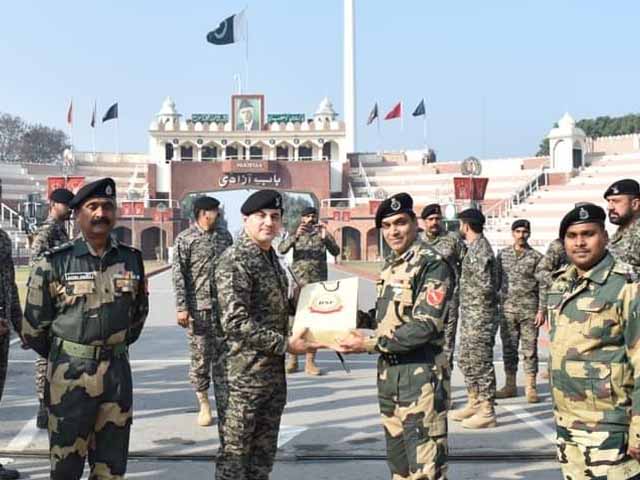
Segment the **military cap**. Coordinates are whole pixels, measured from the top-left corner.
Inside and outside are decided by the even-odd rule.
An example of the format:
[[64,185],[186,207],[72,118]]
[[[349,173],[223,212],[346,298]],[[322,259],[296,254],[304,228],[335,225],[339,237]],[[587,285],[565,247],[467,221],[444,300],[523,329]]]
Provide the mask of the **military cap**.
[[615,195],[629,195],[637,197],[640,196],[640,184],[636,181],[632,179],[623,179],[615,182],[606,190],[604,194],[604,198],[606,199],[610,196]]
[[401,213],[413,213],[413,199],[408,193],[398,193],[382,201],[376,212],[375,221],[376,228],[382,228],[382,220],[387,217]]
[[301,213],[301,216],[305,216],[315,214],[317,215],[317,209],[314,207],[307,207],[303,209]]
[[52,191],[49,197],[50,201],[67,205],[69,205],[75,195],[69,190],[65,188],[59,188]]
[[108,177],[84,185],[83,187],[79,189],[69,204],[69,207],[76,209],[82,206],[84,202],[91,198],[107,198],[113,200],[115,204],[116,194],[116,188],[114,180]]
[[275,190],[267,189],[259,190],[250,195],[243,204],[241,208],[241,213],[244,215],[249,215],[263,209],[278,209],[283,211],[283,200],[281,194]]
[[436,214],[442,216],[441,206],[439,204],[435,203],[434,204],[430,204],[424,207],[424,208],[421,213],[421,218],[425,220],[428,216]]
[[571,210],[565,215],[560,224],[559,236],[563,240],[569,227],[576,224],[589,223],[597,223],[604,227],[606,215],[604,209],[594,204],[584,204]]
[[215,210],[219,207],[220,203],[217,199],[212,197],[206,196],[201,196],[194,201],[193,206],[194,211],[202,210],[207,211]]
[[464,210],[458,214],[458,219],[465,222],[465,223],[476,224],[480,226],[484,226],[486,220],[484,215],[480,210],[473,208],[468,209]]
[[512,223],[511,228],[512,231],[517,229],[518,228],[524,228],[528,230],[529,231],[531,231],[531,227],[529,221],[525,219],[517,219]]

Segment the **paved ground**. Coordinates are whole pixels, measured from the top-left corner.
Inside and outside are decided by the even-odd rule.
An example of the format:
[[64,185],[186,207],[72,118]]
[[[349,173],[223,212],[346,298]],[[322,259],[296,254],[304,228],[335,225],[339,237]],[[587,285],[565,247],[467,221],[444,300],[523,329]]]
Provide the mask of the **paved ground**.
[[[283,420],[278,461],[273,478],[346,479],[355,477],[377,479],[389,478],[384,459],[384,442],[378,416],[375,388],[375,358],[366,354],[347,358],[352,374],[345,374],[333,352],[321,352],[317,358],[327,375],[317,378],[294,373],[289,379],[289,400]],[[211,460],[217,448],[216,427],[200,428],[195,425],[196,399],[187,380],[188,361],[185,332],[175,324],[169,272],[151,278],[151,314],[143,335],[131,352],[135,389],[135,412],[131,446],[133,459],[128,478],[197,479],[211,478],[213,468]],[[541,386],[543,403],[528,406],[521,397],[498,404],[499,428],[483,431],[464,431],[455,423],[450,423],[451,479],[508,479],[531,478],[544,480],[561,477],[553,458],[553,427],[547,384]],[[41,458],[26,458],[18,456],[45,454],[48,447],[46,434],[35,429],[34,417],[36,405],[33,382],[33,353],[22,351],[15,343],[12,350],[9,377],[0,411],[0,457],[10,457],[22,470],[25,478],[47,478],[47,461]],[[361,306],[368,308],[373,302],[373,283],[364,279],[361,284]],[[453,399],[460,401],[464,393],[461,375],[457,369],[453,377]],[[500,385],[502,381],[502,363],[496,362]],[[536,455],[539,460],[522,460],[521,455]],[[495,358],[500,358],[498,346]],[[484,455],[495,460],[481,459]]]

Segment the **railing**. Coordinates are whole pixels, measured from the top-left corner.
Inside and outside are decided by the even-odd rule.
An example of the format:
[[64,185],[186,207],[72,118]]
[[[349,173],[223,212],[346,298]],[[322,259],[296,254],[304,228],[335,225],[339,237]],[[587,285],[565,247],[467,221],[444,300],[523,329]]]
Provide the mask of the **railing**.
[[6,223],[19,230],[19,231],[23,231],[24,223],[24,217],[16,211],[11,208],[7,205],[3,203],[0,203],[0,220],[4,223]]
[[374,198],[374,196],[371,185],[365,170],[361,161],[359,159],[358,161],[358,174],[363,178],[366,188],[368,197],[370,198]]

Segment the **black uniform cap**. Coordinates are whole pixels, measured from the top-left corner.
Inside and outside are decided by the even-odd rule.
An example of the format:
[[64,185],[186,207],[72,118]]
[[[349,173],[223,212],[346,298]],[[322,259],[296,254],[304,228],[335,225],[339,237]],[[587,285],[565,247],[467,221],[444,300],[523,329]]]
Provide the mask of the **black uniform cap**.
[[430,204],[424,207],[424,208],[421,213],[421,218],[425,220],[428,216],[436,214],[442,216],[441,206],[439,204],[433,203],[435,204]]
[[52,191],[49,198],[51,202],[61,203],[62,204],[69,205],[73,198],[74,198],[74,194],[69,190],[65,188],[59,188]]
[[301,216],[305,216],[315,214],[317,215],[317,209],[314,207],[307,207],[303,209],[301,213]]
[[569,227],[576,224],[589,223],[597,223],[604,227],[606,214],[603,208],[593,204],[584,204],[573,209],[565,215],[560,224],[559,236],[563,240]]
[[623,179],[613,183],[604,193],[604,197],[606,200],[609,196],[616,195],[630,195],[636,197],[640,197],[640,184],[636,181],[632,179]]
[[193,206],[194,212],[200,210],[209,211],[217,209],[220,205],[220,201],[213,197],[205,196],[201,196],[194,201]]
[[265,189],[263,190],[258,190],[248,197],[241,207],[241,213],[244,215],[249,215],[263,209],[279,209],[283,213],[283,200],[281,194],[275,190]]
[[512,223],[511,228],[512,231],[517,229],[518,228],[526,228],[530,233],[531,229],[530,223],[528,220],[524,219],[519,219],[517,220],[516,220]]
[[458,219],[466,223],[475,224],[480,226],[484,226],[486,220],[484,214],[479,210],[474,208],[470,208],[463,211],[458,214]]
[[108,177],[87,184],[80,188],[69,204],[69,207],[76,209],[82,206],[84,202],[91,198],[107,198],[113,200],[115,204],[116,194],[116,186],[113,179]]
[[408,193],[398,193],[384,200],[378,207],[375,218],[375,224],[377,228],[382,228],[382,219],[401,213],[413,213],[413,199]]

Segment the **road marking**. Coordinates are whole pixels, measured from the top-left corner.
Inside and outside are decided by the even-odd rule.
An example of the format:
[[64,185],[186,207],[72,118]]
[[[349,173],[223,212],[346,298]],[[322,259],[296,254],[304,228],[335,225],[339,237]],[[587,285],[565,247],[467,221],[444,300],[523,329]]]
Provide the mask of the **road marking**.
[[10,345],[13,345],[19,342],[20,341],[20,337],[18,337],[14,338],[14,339],[10,341]]
[[280,448],[297,436],[308,429],[307,427],[293,426],[281,425],[278,438],[278,448]]
[[544,437],[551,443],[555,445],[556,441],[556,431],[545,422],[522,406],[514,405],[500,405],[501,408],[511,413],[524,423],[534,429]]
[[40,431],[36,426],[36,422],[37,416],[35,416],[27,422],[23,427],[19,433],[13,438],[7,446],[5,450],[12,451],[22,451],[26,449],[33,441]]

